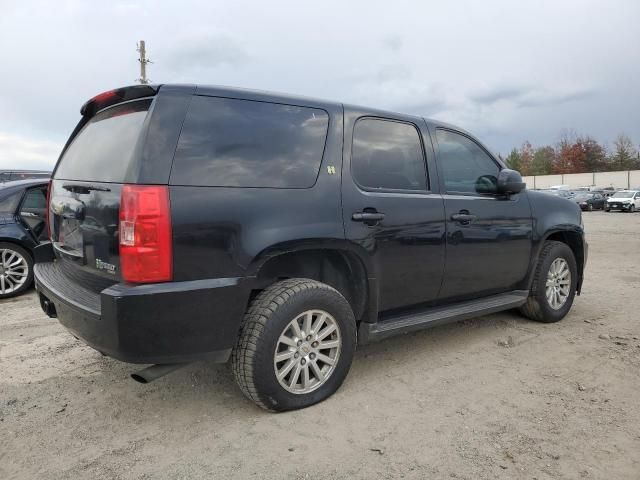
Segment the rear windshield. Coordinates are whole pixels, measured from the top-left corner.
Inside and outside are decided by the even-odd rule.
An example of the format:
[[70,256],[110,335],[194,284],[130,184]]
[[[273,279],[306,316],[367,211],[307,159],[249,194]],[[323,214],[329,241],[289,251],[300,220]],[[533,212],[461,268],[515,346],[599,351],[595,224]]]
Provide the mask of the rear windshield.
[[241,187],[310,188],[316,181],[324,149],[329,120],[326,112],[320,109],[264,102],[213,97],[195,96],[190,106],[178,144],[171,175],[171,184],[179,185]]
[[135,147],[140,135],[150,105],[152,100],[144,100],[118,105],[99,113],[90,120],[76,136],[64,154],[55,173],[55,178],[60,179],[121,183],[125,181]]

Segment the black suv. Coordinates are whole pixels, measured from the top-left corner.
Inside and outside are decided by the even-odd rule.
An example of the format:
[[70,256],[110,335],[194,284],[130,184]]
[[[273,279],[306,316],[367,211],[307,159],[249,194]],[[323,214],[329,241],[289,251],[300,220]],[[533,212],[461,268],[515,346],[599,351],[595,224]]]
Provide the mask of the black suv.
[[587,252],[579,207],[571,201],[525,190],[519,173],[509,170],[471,135],[456,127],[418,117],[316,100],[236,89],[179,85],[128,87],[100,94],[81,107],[82,116],[54,169],[49,208],[50,243],[37,248],[36,283],[44,311],[89,345],[103,353],[126,362],[157,364],[133,376],[146,382],[193,360],[229,361],[244,395],[268,410],[287,410],[308,406],[329,397],[340,386],[348,372],[356,345],[448,322],[515,308],[537,321],[554,322],[566,316],[581,285]]

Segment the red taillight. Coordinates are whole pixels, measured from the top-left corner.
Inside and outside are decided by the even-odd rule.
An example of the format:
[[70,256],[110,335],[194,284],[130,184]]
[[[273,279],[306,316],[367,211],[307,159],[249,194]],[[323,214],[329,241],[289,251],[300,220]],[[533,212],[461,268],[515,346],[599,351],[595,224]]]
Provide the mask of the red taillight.
[[52,186],[52,180],[49,180],[47,191],[46,199],[45,222],[45,227],[47,231],[48,240],[53,241],[52,234],[50,214],[50,205]]
[[122,189],[119,219],[119,247],[122,276],[125,281],[135,283],[148,283],[168,281],[172,280],[172,234],[168,186],[124,185]]
[[101,104],[106,103],[115,99],[118,97],[116,90],[112,90],[104,92],[103,92],[93,97],[90,101],[92,101],[96,103],[97,104]]

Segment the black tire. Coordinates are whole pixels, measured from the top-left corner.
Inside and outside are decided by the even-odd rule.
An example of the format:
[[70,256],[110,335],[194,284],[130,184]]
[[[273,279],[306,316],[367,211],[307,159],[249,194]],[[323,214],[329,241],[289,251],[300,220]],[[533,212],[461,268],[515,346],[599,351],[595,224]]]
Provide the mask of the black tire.
[[[30,288],[33,282],[33,260],[31,254],[26,250],[20,246],[12,243],[4,242],[0,242],[0,250],[7,250],[12,251],[20,255],[26,261],[27,267],[27,277],[25,282],[15,290],[9,293],[2,293],[0,289],[0,299],[2,299],[17,296],[22,294],[29,288]],[[2,264],[2,260],[0,257],[0,265]]]
[[629,208],[629,213],[634,213],[635,211],[635,205],[632,204]]
[[605,212],[608,212],[606,213],[610,212],[610,209],[609,208],[604,208]]
[[587,210],[591,212],[592,210],[593,212],[593,204],[588,204]]
[[[520,308],[520,312],[526,317],[532,320],[545,323],[552,323],[557,322],[564,318],[570,310],[575,296],[577,283],[577,267],[575,258],[573,253],[569,246],[561,242],[555,241],[547,241],[543,246],[534,275],[530,293],[526,303]],[[546,288],[547,276],[552,263],[558,258],[562,258],[567,262],[571,276],[570,287],[570,291],[565,303],[558,309],[552,308],[546,296]]]
[[[288,279],[276,283],[259,293],[251,303],[245,315],[240,335],[231,357],[232,370],[238,384],[244,395],[262,408],[272,411],[283,411],[304,408],[325,400],[339,388],[349,371],[356,345],[356,324],[353,312],[347,300],[335,289],[318,281],[307,279]],[[334,318],[339,328],[341,341],[340,354],[332,372],[320,387],[308,393],[293,393],[285,389],[277,379],[274,367],[274,357],[278,340],[289,323],[303,312],[314,309],[324,310]]]

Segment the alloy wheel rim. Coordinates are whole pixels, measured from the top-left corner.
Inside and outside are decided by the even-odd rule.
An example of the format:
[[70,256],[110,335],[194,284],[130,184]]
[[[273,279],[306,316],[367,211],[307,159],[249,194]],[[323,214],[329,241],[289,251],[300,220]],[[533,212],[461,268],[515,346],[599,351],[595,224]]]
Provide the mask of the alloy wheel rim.
[[567,261],[562,258],[556,258],[551,264],[547,275],[546,288],[546,295],[547,301],[551,308],[557,310],[563,307],[567,301],[569,297],[571,285],[571,273]]
[[299,394],[306,394],[316,390],[326,383],[334,371],[337,364],[342,347],[340,327],[334,317],[326,311],[320,310],[309,310],[302,313],[292,320],[283,330],[277,341],[274,356],[274,371],[279,384],[290,393]]
[[0,249],[0,294],[7,294],[15,292],[24,285],[28,276],[28,264],[26,260],[21,254],[14,250],[10,249]]

